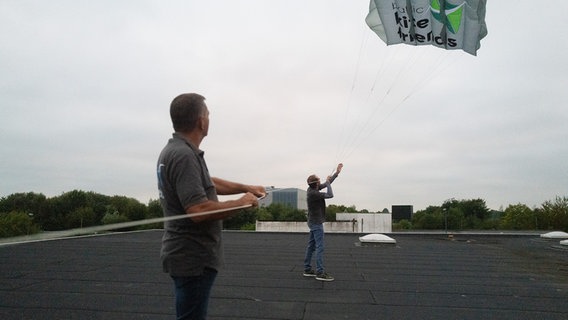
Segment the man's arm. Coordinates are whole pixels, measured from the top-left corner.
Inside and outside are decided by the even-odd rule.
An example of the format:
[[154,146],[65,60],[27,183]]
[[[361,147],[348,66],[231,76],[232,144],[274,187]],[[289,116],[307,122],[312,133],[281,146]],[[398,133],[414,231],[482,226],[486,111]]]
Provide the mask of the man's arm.
[[266,189],[262,186],[256,186],[243,184],[226,180],[220,178],[212,177],[212,180],[216,188],[217,194],[222,195],[231,195],[249,192],[253,194],[257,197],[261,197],[266,195]]
[[[210,211],[227,209],[249,205],[256,207],[258,204],[258,197],[265,196],[266,192],[264,186],[253,186],[230,181],[218,178],[212,177],[212,179],[218,195],[231,195],[244,193],[244,195],[238,199],[219,202],[208,200],[184,209],[187,214],[192,214]],[[236,210],[229,210],[212,214],[190,217],[194,222],[198,223],[203,221],[220,220],[227,218],[239,212],[240,208]]]
[[[250,205],[255,208],[258,204],[258,198],[253,194],[248,192],[238,199],[219,202],[210,200],[205,201],[195,205],[186,208],[185,211],[188,215],[210,211],[228,209]],[[197,223],[205,221],[220,220],[227,218],[239,212],[242,209],[236,209],[234,210],[230,210],[199,216],[190,217],[191,220]]]
[[322,193],[324,198],[333,198],[334,196],[333,191],[331,185],[331,183],[330,182],[327,186],[326,193]]
[[340,165],[339,163],[335,172],[332,176],[328,176],[327,181],[328,185],[332,185],[331,184],[337,177],[341,171],[343,167],[343,165],[341,162]]

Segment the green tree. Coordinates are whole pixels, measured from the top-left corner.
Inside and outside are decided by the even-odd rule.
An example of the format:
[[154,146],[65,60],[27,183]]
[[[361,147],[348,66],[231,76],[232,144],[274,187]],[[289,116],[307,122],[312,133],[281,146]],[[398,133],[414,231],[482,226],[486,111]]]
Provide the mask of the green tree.
[[224,220],[223,225],[224,229],[233,230],[240,230],[248,228],[250,230],[251,225],[256,225],[257,216],[259,208],[250,208],[242,210],[238,213],[229,218]]
[[33,220],[28,213],[15,211],[8,213],[0,213],[0,237],[10,237],[24,235],[34,234],[39,232],[40,230],[39,226],[33,222]]
[[449,208],[448,210],[444,211],[443,210],[444,218],[444,223],[448,230],[459,230],[463,229],[464,222],[465,218],[464,213],[458,208]]
[[288,211],[287,211],[285,216],[284,217],[283,216],[281,221],[307,221],[307,216],[305,211],[303,210],[296,209],[289,207]]
[[60,211],[66,213],[72,212],[74,210],[79,208],[88,206],[88,197],[87,192],[78,190],[72,190],[72,191],[64,193],[60,196],[55,198],[59,202],[56,202]]
[[15,193],[8,196],[0,198],[0,212],[8,213],[14,211],[20,211],[28,213],[32,213],[36,215],[42,212],[46,208],[47,204],[47,199],[44,194],[39,193],[29,192],[27,193]]
[[122,196],[113,196],[110,200],[110,204],[115,208],[117,212],[127,217],[130,221],[143,220],[146,216],[146,210],[147,210],[146,206],[135,199]]
[[27,193],[15,193],[6,197],[0,198],[0,213],[9,213],[14,211],[25,212],[32,219],[33,223],[37,225],[41,228],[43,224],[42,221],[49,211],[49,205],[47,197],[40,193],[29,192]]
[[257,219],[260,221],[274,221],[271,211],[267,208],[269,207],[259,207],[257,211]]
[[412,216],[412,224],[415,229],[444,229],[444,218],[440,209],[437,211],[432,213],[426,212],[418,212]]
[[110,201],[110,197],[106,195],[99,194],[94,192],[87,192],[87,200],[88,206],[92,208],[95,215],[95,220],[97,224],[101,223],[103,217],[107,212],[107,207]]
[[471,216],[477,218],[478,220],[482,220],[486,219],[489,215],[490,211],[486,205],[485,200],[481,199],[471,199],[469,200],[462,200],[458,203],[461,209],[466,217]]
[[119,213],[108,213],[106,214],[105,214],[102,220],[102,223],[105,225],[115,224],[120,223],[127,222],[130,220],[126,216]]
[[392,225],[392,229],[395,230],[408,230],[412,229],[412,225],[410,221],[405,219],[403,219],[398,222],[399,223],[393,223]]
[[77,228],[81,228],[91,226],[98,224],[98,221],[96,221],[96,215],[92,207],[82,207],[74,210],[66,216],[66,228],[68,229]]
[[568,197],[557,197],[553,200],[545,201],[542,205],[542,209],[538,213],[538,219],[539,223],[544,229],[553,230],[559,230],[568,231]]
[[283,221],[285,220],[291,208],[290,206],[280,203],[273,203],[266,207],[268,211],[270,211],[272,218],[273,221]]
[[148,203],[147,217],[150,218],[155,218],[162,217],[163,213],[161,205],[159,200],[155,200],[151,199]]
[[430,206],[425,209],[418,211],[414,214],[411,219],[411,223],[414,229],[445,229],[444,221],[444,217],[442,212],[442,208],[437,206]]
[[[487,207],[485,201],[480,199],[461,200],[451,199],[444,202],[441,207],[443,213],[448,215],[448,229],[454,229],[450,227],[456,224],[460,224],[458,229],[480,229],[484,227],[484,221],[489,215],[490,211]],[[454,220],[459,219],[459,222]]]
[[533,230],[538,228],[537,223],[537,217],[534,211],[527,206],[521,203],[514,205],[510,205],[505,209],[504,214],[501,219],[500,228],[504,229],[519,230]]
[[[147,218],[159,218],[163,216],[163,213],[161,205],[159,200],[152,200],[152,199],[148,202],[147,209]],[[149,224],[141,227],[145,229],[162,229],[163,227],[163,223],[155,223],[153,224]]]
[[343,205],[337,205],[331,204],[327,206],[326,211],[326,221],[336,221],[336,214],[339,213],[357,213],[357,208],[353,205],[348,207]]
[[44,216],[41,217],[41,221],[42,227],[46,230],[62,230],[67,228],[69,224],[68,221],[68,215],[79,208],[89,207],[87,192],[76,190],[68,192],[64,193],[59,196],[53,197],[48,200],[49,208]]

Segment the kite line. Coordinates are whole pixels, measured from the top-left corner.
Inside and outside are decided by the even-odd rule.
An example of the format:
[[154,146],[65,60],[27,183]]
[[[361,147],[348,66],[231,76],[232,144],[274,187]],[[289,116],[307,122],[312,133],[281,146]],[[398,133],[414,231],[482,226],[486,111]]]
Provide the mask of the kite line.
[[[370,0],[369,11],[365,19],[366,24],[387,46],[395,44],[413,45],[415,47],[441,48],[446,50],[433,49],[439,52],[446,52],[451,49],[460,49],[474,56],[480,47],[480,42],[487,34],[487,27],[485,22],[486,0],[464,0],[462,4],[456,5],[444,0],[432,0],[394,1]],[[383,93],[378,95],[371,113],[361,120],[357,119],[348,135],[341,131],[339,148],[337,154],[337,159],[346,160],[362,142],[369,137],[393,113],[420,89],[425,81],[439,74],[438,69],[447,63],[438,56],[437,62],[422,58],[427,49],[409,49],[415,52],[414,56],[400,61],[398,55],[389,55],[384,59],[364,104],[359,102],[361,113],[371,97],[375,96],[377,80],[386,80]],[[352,86],[344,122],[350,114],[350,107],[353,101],[355,86]],[[354,78],[359,76],[363,53],[360,51]],[[381,120],[377,118],[378,109],[385,109],[388,105],[392,106]],[[389,77],[388,70],[391,66],[397,69],[395,77]],[[429,70],[422,74],[419,69],[426,65]],[[367,40],[365,37],[360,49],[366,48]],[[402,88],[410,88],[408,92],[396,93]],[[394,50],[385,49],[389,54]]]
[[[387,47],[383,51],[385,56],[381,57],[372,56],[368,59],[380,59],[381,63],[371,84],[366,89],[358,78],[362,73],[363,59],[367,50],[367,36],[362,42],[356,65],[355,75],[344,117],[335,159],[341,162],[352,156],[362,143],[369,139],[377,129],[381,127],[396,111],[418,92],[422,90],[427,82],[440,75],[441,71],[451,65],[455,60],[449,59],[450,53],[444,50],[425,50],[428,48],[410,48],[402,46]],[[356,89],[360,89],[360,96],[355,93]]]

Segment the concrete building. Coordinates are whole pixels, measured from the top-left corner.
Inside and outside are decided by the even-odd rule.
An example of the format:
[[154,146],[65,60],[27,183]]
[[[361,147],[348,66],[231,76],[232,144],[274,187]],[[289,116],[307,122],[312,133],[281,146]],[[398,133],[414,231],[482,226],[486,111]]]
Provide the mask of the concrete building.
[[307,210],[307,194],[306,190],[302,190],[297,188],[267,188],[267,196],[259,201],[259,206],[264,207],[268,206],[273,203],[278,204],[282,204],[287,205],[295,209],[303,210]]
[[[392,228],[391,213],[336,213],[336,221],[324,223],[325,232],[336,233],[392,233]],[[256,221],[256,231],[263,232],[310,232],[306,222],[292,221]]]
[[392,215],[389,213],[337,213],[336,218],[337,222],[353,222],[353,232],[358,233],[388,233],[392,232]]

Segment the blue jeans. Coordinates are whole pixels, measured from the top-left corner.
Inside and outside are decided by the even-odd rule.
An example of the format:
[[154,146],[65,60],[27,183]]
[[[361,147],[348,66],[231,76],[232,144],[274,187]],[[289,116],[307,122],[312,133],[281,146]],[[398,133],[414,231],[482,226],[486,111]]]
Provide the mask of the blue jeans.
[[175,287],[176,310],[177,320],[205,320],[207,316],[207,312],[211,289],[217,275],[217,271],[210,268],[206,268],[202,275],[187,277],[172,277]]
[[308,223],[310,234],[308,244],[306,251],[304,263],[304,270],[308,270],[312,269],[311,264],[312,256],[315,251],[316,272],[320,273],[324,272],[323,258],[324,246],[324,231],[323,224],[314,224]]

